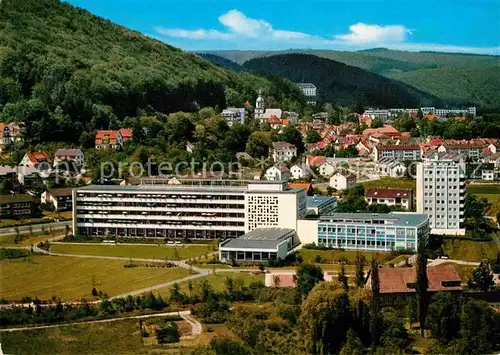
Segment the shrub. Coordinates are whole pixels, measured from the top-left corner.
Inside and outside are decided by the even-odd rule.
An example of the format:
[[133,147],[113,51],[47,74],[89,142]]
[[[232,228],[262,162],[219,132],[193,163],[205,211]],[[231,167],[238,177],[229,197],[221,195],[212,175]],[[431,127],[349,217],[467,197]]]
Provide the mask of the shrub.
[[159,326],[156,330],[156,334],[157,338],[159,344],[162,344],[178,342],[180,338],[180,334],[176,323],[174,322],[170,322],[163,326]]

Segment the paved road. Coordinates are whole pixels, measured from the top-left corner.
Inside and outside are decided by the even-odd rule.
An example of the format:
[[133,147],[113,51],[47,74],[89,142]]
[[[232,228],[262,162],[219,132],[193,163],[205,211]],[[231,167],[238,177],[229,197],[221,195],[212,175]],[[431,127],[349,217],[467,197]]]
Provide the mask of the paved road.
[[200,322],[190,315],[191,313],[188,309],[187,311],[169,312],[151,314],[134,316],[124,317],[111,318],[107,319],[78,322],[64,323],[47,325],[26,327],[10,328],[0,329],[0,332],[7,332],[22,331],[38,329],[56,328],[57,327],[87,324],[107,323],[112,322],[124,320],[135,319],[144,319],[158,317],[175,316],[179,316],[186,320],[187,322],[191,324],[192,329],[191,334],[196,335],[201,334],[202,328]]

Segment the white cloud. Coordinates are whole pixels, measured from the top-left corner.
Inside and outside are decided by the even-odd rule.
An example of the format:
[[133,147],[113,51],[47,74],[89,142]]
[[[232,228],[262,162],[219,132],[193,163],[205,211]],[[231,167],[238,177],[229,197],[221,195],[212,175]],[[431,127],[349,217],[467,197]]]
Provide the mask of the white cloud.
[[387,25],[389,26],[372,25],[360,23],[349,26],[351,32],[347,34],[334,36],[335,39],[349,43],[356,44],[368,44],[387,43],[404,42],[409,33],[411,36],[411,31],[404,26],[400,25]]
[[171,43],[173,38],[177,38],[182,43],[177,43],[181,48],[193,50],[202,50],[219,49],[223,47],[227,49],[269,49],[273,50],[306,48],[325,49],[352,50],[364,49],[376,47],[384,47],[392,49],[415,51],[431,51],[454,52],[489,54],[500,54],[500,47],[473,47],[426,43],[415,43],[406,41],[413,34],[411,30],[400,24],[388,25],[367,24],[360,22],[349,26],[350,33],[337,34],[327,38],[300,32],[276,29],[267,21],[248,17],[240,11],[233,9],[219,16],[218,20],[224,29],[220,30],[212,29],[189,29],[156,27],[157,35]]
[[189,39],[229,39],[232,37],[231,34],[215,30],[206,30],[202,29],[194,30],[188,30],[176,28],[177,29],[172,29],[160,27],[157,27],[156,30],[159,34],[170,37]]

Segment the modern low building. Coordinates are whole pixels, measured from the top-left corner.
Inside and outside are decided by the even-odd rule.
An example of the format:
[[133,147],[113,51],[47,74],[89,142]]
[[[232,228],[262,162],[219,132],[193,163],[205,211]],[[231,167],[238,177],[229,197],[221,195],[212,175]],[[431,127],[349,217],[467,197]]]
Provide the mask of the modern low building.
[[330,215],[321,216],[318,223],[318,244],[336,248],[373,251],[411,250],[416,252],[419,240],[423,239],[427,243],[429,232],[429,217],[424,214],[391,212],[387,214],[355,213],[334,213]]
[[48,204],[53,206],[55,211],[68,211],[72,209],[72,188],[55,188],[46,191],[42,193],[41,198],[41,204]]
[[306,216],[306,190],[289,188],[287,182],[277,181],[214,180],[196,179],[177,180],[175,185],[164,179],[160,179],[156,182],[149,179],[139,185],[123,186],[96,185],[73,189],[73,229],[75,234],[92,235],[109,235],[149,237],[223,239],[237,237],[256,228],[275,227],[297,229],[297,220]]
[[317,215],[317,216],[321,215],[328,214],[334,211],[337,206],[337,199],[332,196],[307,196],[306,205],[307,215]]
[[25,194],[19,195],[0,195],[0,218],[10,218],[15,219],[28,218],[33,216],[36,208],[35,201],[32,196]]
[[368,188],[365,192],[365,199],[368,204],[385,204],[388,206],[395,206],[404,208],[407,210],[411,210],[413,207],[413,194],[411,189],[393,188]]
[[465,234],[464,222],[466,185],[465,187],[465,164],[458,159],[437,159],[417,164],[417,177],[416,181],[417,203],[417,212],[429,215],[430,226],[433,234],[442,234],[461,235]]
[[220,243],[219,250],[219,260],[223,262],[229,262],[233,260],[237,262],[260,262],[267,261],[271,259],[285,259],[287,255],[291,253],[300,243],[300,241],[295,230],[286,228],[258,228],[235,239],[229,239]]
[[374,161],[377,162],[383,159],[389,158],[400,161],[417,161],[421,159],[421,150],[419,145],[415,144],[413,145],[379,145],[374,147],[373,150]]

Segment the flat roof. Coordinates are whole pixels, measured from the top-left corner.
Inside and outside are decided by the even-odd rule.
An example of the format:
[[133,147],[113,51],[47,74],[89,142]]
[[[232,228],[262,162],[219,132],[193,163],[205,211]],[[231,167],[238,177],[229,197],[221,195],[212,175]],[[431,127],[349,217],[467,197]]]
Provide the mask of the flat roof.
[[307,196],[306,203],[306,207],[318,207],[324,204],[334,202],[336,201],[336,198],[332,196]]
[[110,191],[117,192],[121,191],[152,192],[178,192],[185,191],[196,192],[194,191],[202,192],[225,193],[229,192],[240,193],[247,191],[247,187],[245,186],[238,187],[234,186],[210,186],[174,185],[90,185],[76,189],[78,191],[104,191],[102,192]]
[[279,244],[283,242],[283,238],[295,230],[287,228],[258,228],[235,239],[231,239],[221,244],[220,248],[250,249],[254,249],[258,248],[265,249],[273,249],[277,248]]
[[363,221],[372,220],[386,220],[391,221],[393,226],[417,226],[425,222],[429,217],[425,214],[411,213],[391,212],[389,213],[334,213],[327,215],[320,216],[320,221],[326,221],[332,219],[349,219],[355,221],[351,223],[361,222],[363,224],[367,224]]

